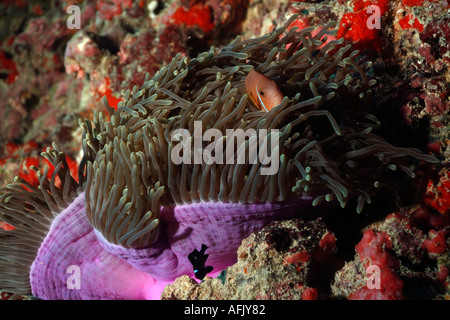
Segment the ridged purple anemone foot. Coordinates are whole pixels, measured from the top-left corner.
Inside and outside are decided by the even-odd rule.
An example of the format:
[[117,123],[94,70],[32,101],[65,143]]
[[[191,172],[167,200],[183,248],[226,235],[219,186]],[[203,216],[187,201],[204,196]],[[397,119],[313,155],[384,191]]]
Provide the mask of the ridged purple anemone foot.
[[100,242],[106,251],[126,261],[138,269],[146,272],[158,280],[172,281],[181,275],[188,275],[194,278],[194,269],[188,258],[189,253],[205,244],[208,248],[206,253],[208,254],[207,264],[213,266],[215,274],[236,262],[236,251],[241,243],[242,239],[259,230],[265,225],[275,220],[281,220],[298,216],[302,209],[311,213],[312,197],[305,197],[280,203],[268,204],[264,203],[254,204],[244,204],[213,202],[215,203],[206,202],[162,208],[160,215],[160,225],[158,238],[149,248],[137,249],[128,249],[118,245],[111,244],[99,235]]
[[[395,189],[388,173],[399,169],[414,178],[414,160],[437,162],[435,158],[424,154],[418,149],[394,147],[375,133],[381,123],[364,109],[372,95],[373,80],[366,78],[365,69],[369,65],[340,40],[327,41],[327,36],[336,34],[327,26],[312,37],[312,29],[286,28],[297,18],[294,14],[284,26],[256,39],[242,40],[238,37],[222,49],[213,48],[193,59],[178,55],[151,78],[147,76],[142,86],[126,91],[116,111],[103,99],[108,115],[96,112],[92,121],[81,121],[83,158],[79,167],[79,182],[72,178],[62,150],[55,144],[43,154],[55,168],[51,178],[47,179],[48,169],[39,173],[39,188],[20,178],[0,191],[0,218],[17,229],[8,231],[0,230],[0,289],[20,294],[32,294],[45,299],[139,299],[158,298],[163,286],[183,274],[194,276],[194,268],[188,258],[190,253],[206,244],[208,257],[206,264],[217,272],[236,262],[236,251],[242,240],[271,221],[320,214],[337,204],[343,207],[354,198],[359,213],[381,188]],[[283,101],[268,112],[262,111],[248,99],[245,78],[252,69],[274,81],[284,96]]]
[[30,270],[30,281],[32,294],[43,299],[62,299],[66,300],[83,299],[159,299],[160,294],[167,282],[158,282],[150,275],[133,267],[129,264],[105,251],[99,242],[92,227],[87,220],[85,214],[85,198],[83,192],[60,214],[55,217],[48,233],[41,245]]
[[[208,245],[208,264],[219,272],[235,262],[237,247],[241,244],[242,237],[260,229],[270,221],[295,217],[300,206],[304,205],[309,209],[312,199],[307,198],[281,204],[249,204],[219,203],[215,205],[208,203],[185,205],[169,208],[163,208],[160,213],[161,225],[158,238],[151,247],[140,249],[129,249],[109,243],[91,226],[86,218],[83,192],[64,210],[54,219],[47,235],[40,246],[37,256],[31,266],[30,279],[32,294],[43,299],[158,299],[165,285],[182,275],[194,276],[193,268],[187,257],[193,248],[200,248],[202,244]],[[251,226],[244,221],[252,221]]]

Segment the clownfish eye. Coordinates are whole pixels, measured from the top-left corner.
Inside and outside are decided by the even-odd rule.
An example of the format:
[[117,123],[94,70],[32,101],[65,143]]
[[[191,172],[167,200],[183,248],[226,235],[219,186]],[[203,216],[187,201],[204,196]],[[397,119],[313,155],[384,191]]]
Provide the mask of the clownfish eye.
[[260,95],[263,96],[264,96],[264,92],[263,91],[259,91]]

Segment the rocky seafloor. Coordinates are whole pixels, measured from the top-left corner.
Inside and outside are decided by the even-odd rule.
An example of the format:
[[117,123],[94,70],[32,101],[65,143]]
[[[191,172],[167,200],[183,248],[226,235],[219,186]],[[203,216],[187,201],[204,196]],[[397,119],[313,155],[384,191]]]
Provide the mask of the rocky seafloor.
[[[300,28],[311,26],[320,27],[334,20],[338,31],[336,37],[342,38],[373,62],[368,75],[377,80],[374,90],[379,94],[369,108],[382,121],[381,135],[394,145],[419,148],[439,158],[440,164],[419,167],[414,183],[399,181],[399,194],[403,203],[396,203],[388,193],[381,194],[360,214],[355,213],[355,205],[337,209],[318,219],[298,219],[272,223],[245,239],[237,252],[238,261],[215,278],[207,277],[200,283],[184,275],[163,290],[163,299],[450,299],[449,250],[450,175],[449,170],[450,144],[450,4],[446,1],[416,0],[263,1],[227,0],[170,1],[130,0],[12,1],[2,0],[0,8],[0,188],[19,175],[32,183],[38,179],[31,166],[42,167],[48,163],[38,155],[55,140],[62,148],[76,177],[82,140],[77,118],[91,118],[94,112],[103,110],[101,100],[104,95],[112,107],[122,100],[120,92],[142,83],[147,72],[152,75],[177,54],[192,57],[214,45],[220,48],[239,34],[245,39],[260,36],[282,24],[294,13],[300,13],[294,25]],[[379,28],[368,29],[366,22],[373,14],[367,10],[370,5],[378,6],[380,15]],[[80,8],[80,27],[68,28],[72,13],[66,10],[72,5]],[[23,298],[3,292],[1,298]],[[379,269],[368,269],[375,264]]]

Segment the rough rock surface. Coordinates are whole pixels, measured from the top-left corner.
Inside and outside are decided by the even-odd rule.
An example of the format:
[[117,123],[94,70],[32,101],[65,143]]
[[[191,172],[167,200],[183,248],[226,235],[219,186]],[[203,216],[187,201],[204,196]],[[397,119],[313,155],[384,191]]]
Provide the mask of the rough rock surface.
[[[295,219],[272,223],[245,239],[237,252],[238,261],[215,278],[206,277],[200,284],[186,276],[179,277],[174,283],[166,287],[161,298],[169,300],[250,299],[272,300],[327,299],[397,300],[410,299],[448,299],[450,295],[448,217],[422,207],[410,208],[404,207],[399,211],[388,215],[385,219],[373,223],[366,228],[354,250],[350,250],[349,246],[340,244],[339,240],[322,219],[308,220]],[[354,258],[344,264],[340,249],[353,252]]]
[[200,284],[186,276],[179,277],[173,284],[166,287],[162,295],[162,299],[261,299],[265,300],[280,299],[316,299],[322,294],[321,289],[324,280],[331,275],[336,262],[334,255],[336,248],[336,239],[333,234],[328,231],[321,219],[306,221],[299,219],[275,222],[265,227],[260,231],[251,235],[243,241],[237,252],[238,262],[224,271],[216,278],[206,277]]
[[[450,266],[448,232],[448,216],[444,216],[421,207],[413,209],[405,208],[388,216],[385,220],[368,226],[361,240],[356,246],[356,253],[354,259],[346,264],[342,269],[336,272],[332,288],[333,295],[350,299],[394,300],[401,299],[448,299],[450,294],[450,283],[449,270]],[[367,269],[371,266],[376,266],[377,270]]]

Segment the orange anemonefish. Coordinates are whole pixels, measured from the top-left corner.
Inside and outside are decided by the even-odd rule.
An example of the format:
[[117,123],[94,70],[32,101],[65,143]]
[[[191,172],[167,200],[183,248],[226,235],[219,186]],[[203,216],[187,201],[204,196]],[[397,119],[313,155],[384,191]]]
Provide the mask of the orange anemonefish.
[[250,71],[245,80],[246,89],[251,101],[260,109],[268,112],[270,110],[274,107],[280,104],[284,96],[277,86],[276,83],[265,76],[253,70]]

